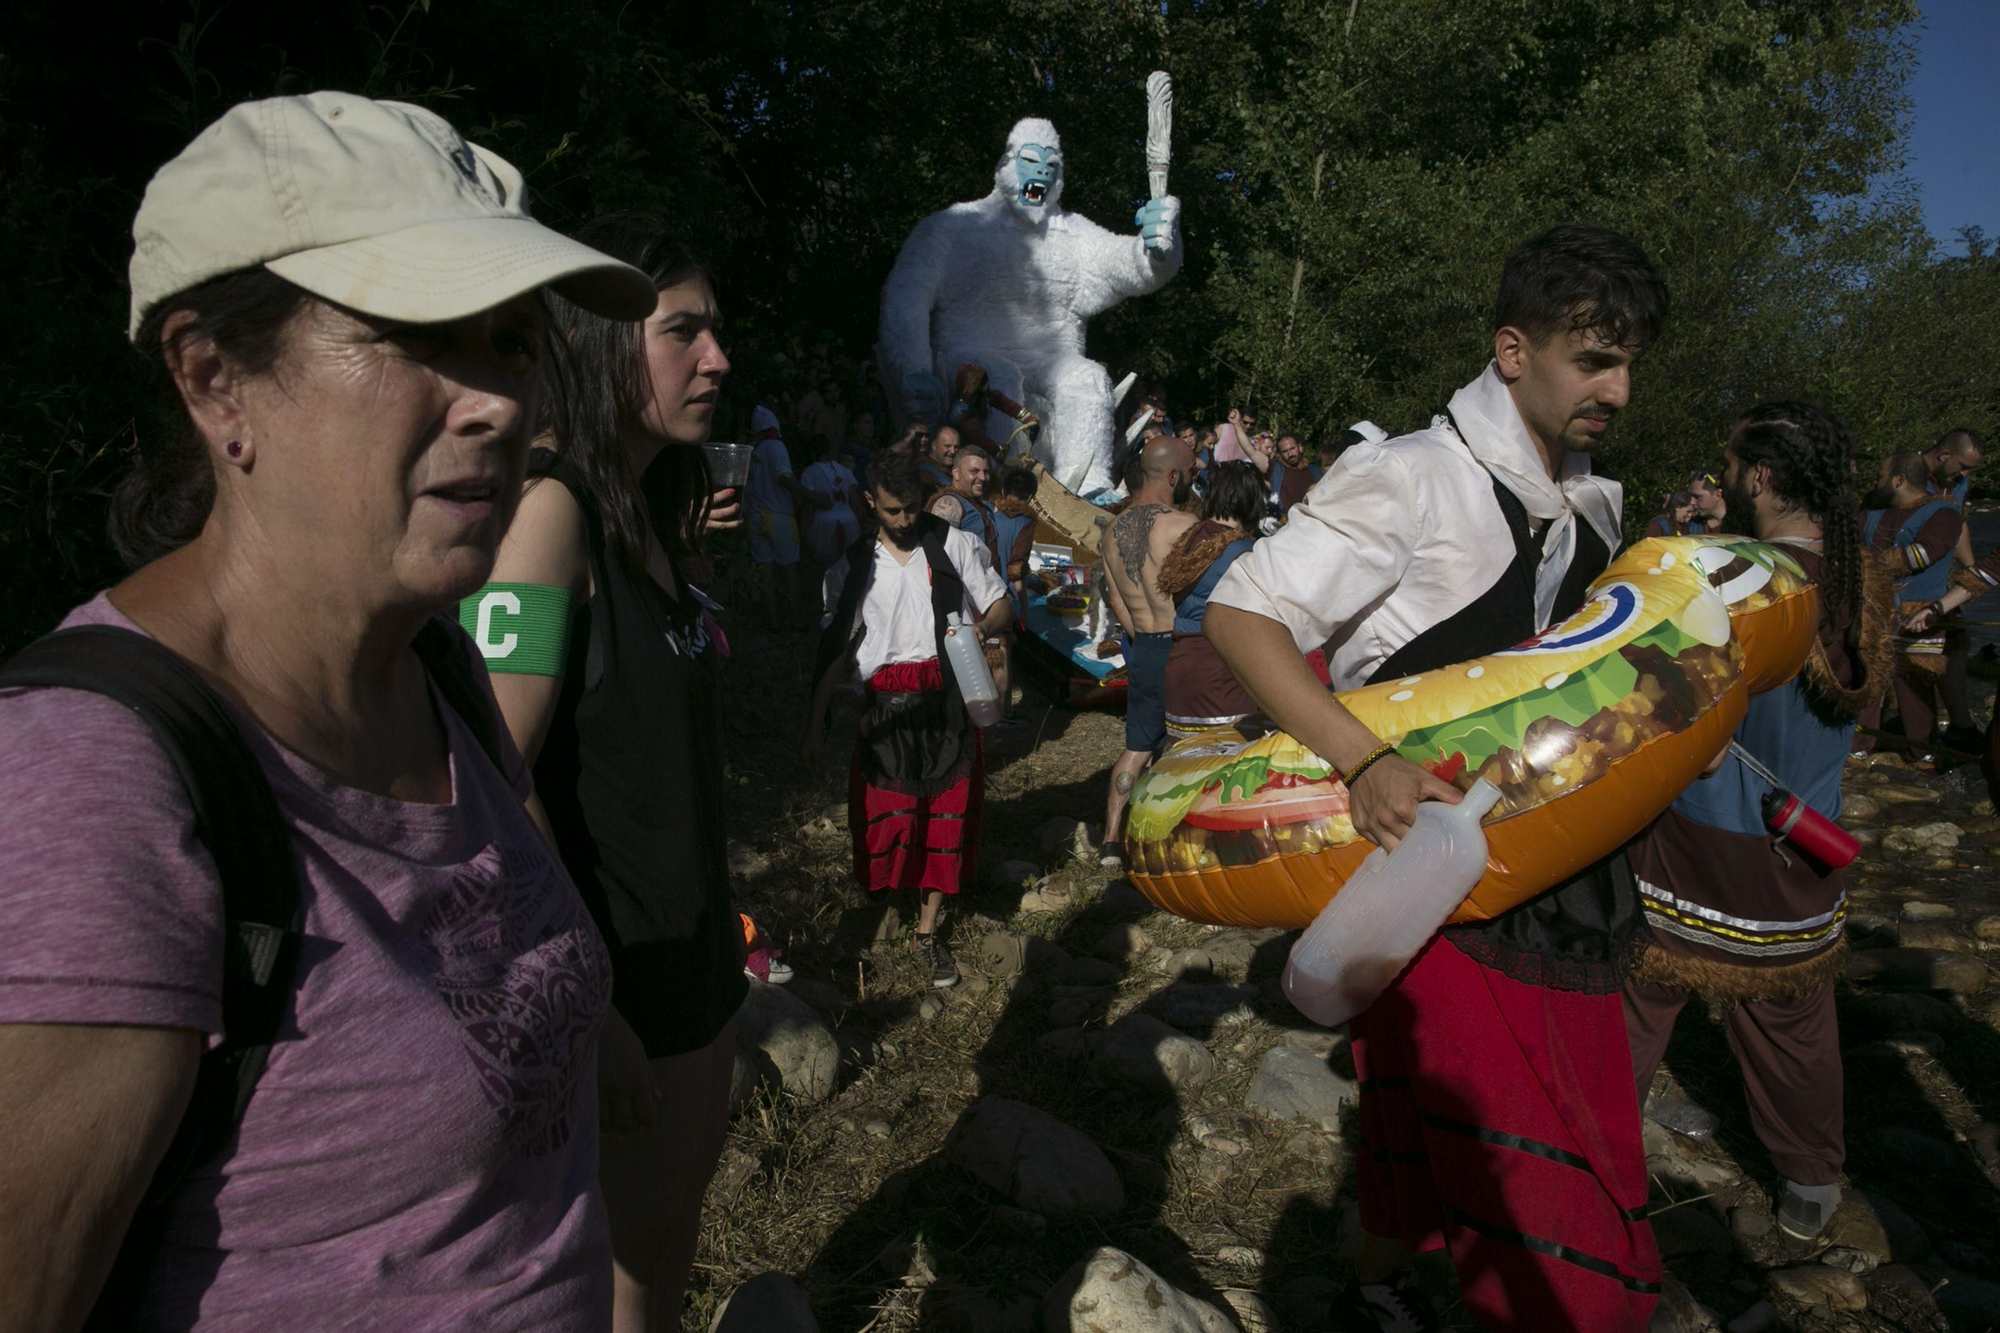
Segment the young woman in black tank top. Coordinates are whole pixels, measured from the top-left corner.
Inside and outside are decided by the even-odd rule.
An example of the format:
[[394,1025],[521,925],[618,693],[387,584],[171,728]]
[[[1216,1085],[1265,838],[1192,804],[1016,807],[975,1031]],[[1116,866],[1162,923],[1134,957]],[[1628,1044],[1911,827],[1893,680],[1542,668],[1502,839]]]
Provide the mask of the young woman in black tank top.
[[495,695],[536,780],[532,812],[561,854],[613,956],[613,1011],[600,1049],[601,1169],[615,1262],[614,1333],[678,1327],[682,1295],[696,1247],[700,1202],[722,1146],[734,1052],[734,1015],[746,992],[742,931],[728,893],[717,689],[719,647],[706,611],[681,574],[707,529],[736,526],[734,494],[711,491],[702,444],[728,360],[714,337],[715,302],[709,277],[652,218],[603,218],[578,234],[649,274],[660,292],[655,312],[638,325],[604,321],[552,297],[559,366],[545,387],[546,446],[531,457],[531,481],[496,563],[493,582],[569,592],[568,642],[559,674],[497,674]]

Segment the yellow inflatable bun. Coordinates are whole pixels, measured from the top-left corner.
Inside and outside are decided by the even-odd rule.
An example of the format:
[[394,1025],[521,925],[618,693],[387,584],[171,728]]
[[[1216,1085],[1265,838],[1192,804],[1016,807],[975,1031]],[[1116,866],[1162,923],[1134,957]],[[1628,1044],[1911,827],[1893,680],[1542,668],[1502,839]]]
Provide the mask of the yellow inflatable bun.
[[[1613,561],[1576,614],[1526,643],[1482,658],[1338,694],[1343,705],[1400,754],[1463,788],[1484,776],[1502,795],[1484,823],[1490,847],[1487,871],[1452,920],[1490,919],[1566,880],[1630,840],[1665,809],[1723,747],[1744,716],[1748,697],[1788,682],[1800,669],[1817,633],[1818,603],[1811,582],[1783,547],[1728,537],[1649,538]],[[1326,762],[1284,733],[1256,735],[1230,729],[1171,746],[1134,786],[1124,844],[1131,880],[1161,908],[1192,920],[1231,925],[1301,927],[1311,922],[1375,845],[1354,833],[1346,789]]]

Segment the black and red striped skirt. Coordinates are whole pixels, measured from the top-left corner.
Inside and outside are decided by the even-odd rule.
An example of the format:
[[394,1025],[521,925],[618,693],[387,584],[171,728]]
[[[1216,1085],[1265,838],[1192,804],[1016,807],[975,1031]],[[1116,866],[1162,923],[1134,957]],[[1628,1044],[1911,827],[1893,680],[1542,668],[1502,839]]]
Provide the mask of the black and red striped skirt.
[[1418,1251],[1450,1248],[1466,1308],[1485,1328],[1514,1330],[1568,1329],[1644,1333],[1661,1288],[1662,1266],[1646,1215],[1649,1185],[1620,993],[1597,995],[1531,985],[1478,963],[1438,936],[1368,1010],[1349,1024],[1361,1091],[1358,1178],[1363,1229]]
[[[983,802],[983,740],[978,729],[958,718],[944,718],[942,708],[907,706],[911,696],[937,695],[919,704],[943,703],[944,679],[937,659],[889,665],[878,670],[868,683],[868,698],[850,772],[849,815],[856,881],[866,890],[921,889],[953,894],[976,877],[980,812]],[[882,733],[891,726],[898,732],[891,743]]]

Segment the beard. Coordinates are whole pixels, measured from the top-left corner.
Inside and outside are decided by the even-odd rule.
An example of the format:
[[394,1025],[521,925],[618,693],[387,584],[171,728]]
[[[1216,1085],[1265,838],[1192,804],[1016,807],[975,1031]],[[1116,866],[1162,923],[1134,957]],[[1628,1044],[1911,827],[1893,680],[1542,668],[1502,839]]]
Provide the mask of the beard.
[[1180,508],[1186,505],[1193,493],[1193,478],[1183,475],[1177,483],[1172,496],[1172,505],[1176,508]]
[[1861,499],[1860,506],[1864,511],[1878,509],[1887,510],[1895,507],[1894,495],[1888,488],[1879,486],[1870,489]]
[[898,550],[907,552],[913,550],[919,543],[918,525],[913,523],[904,528],[892,528],[886,525],[880,525],[879,530],[883,539]]
[[1724,501],[1725,511],[1722,520],[1721,531],[1727,534],[1751,537],[1757,536],[1754,525],[1754,503],[1751,496],[1739,487],[1732,487],[1725,481],[1718,488]]

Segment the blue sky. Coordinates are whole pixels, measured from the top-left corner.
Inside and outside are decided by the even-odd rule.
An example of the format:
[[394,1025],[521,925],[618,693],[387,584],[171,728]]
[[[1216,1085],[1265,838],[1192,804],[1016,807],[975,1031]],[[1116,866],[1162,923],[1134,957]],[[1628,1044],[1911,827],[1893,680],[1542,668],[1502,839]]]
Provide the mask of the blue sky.
[[1918,187],[1929,229],[1953,253],[1963,253],[1952,230],[1970,224],[1982,225],[1989,239],[2000,239],[2000,0],[1925,0],[1917,68],[1908,87],[1915,106],[1907,169]]

